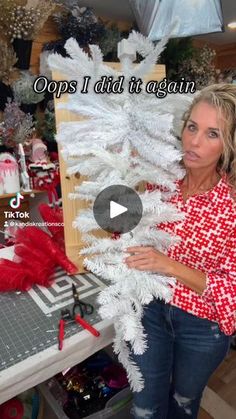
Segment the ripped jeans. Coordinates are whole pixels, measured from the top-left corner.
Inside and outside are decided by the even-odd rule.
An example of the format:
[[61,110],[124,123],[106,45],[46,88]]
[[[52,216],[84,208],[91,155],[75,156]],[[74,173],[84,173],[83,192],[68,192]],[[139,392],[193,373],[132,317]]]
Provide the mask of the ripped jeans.
[[221,332],[217,323],[204,319],[199,318],[180,309],[155,299],[145,309],[143,320],[143,324],[147,334],[148,348],[143,355],[136,355],[132,354],[132,358],[140,368],[145,381],[145,388],[140,392],[133,392],[134,404],[131,412],[136,419],[197,419],[202,393],[211,375],[227,354],[230,343],[230,337]]

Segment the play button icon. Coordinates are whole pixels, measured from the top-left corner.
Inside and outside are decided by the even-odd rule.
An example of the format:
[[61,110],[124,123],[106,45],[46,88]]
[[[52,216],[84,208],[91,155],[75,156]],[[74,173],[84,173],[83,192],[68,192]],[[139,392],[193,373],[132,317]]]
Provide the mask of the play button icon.
[[93,208],[94,217],[99,226],[104,230],[112,233],[116,232],[123,233],[127,233],[136,227],[141,219],[142,215],[142,202],[138,194],[132,189],[123,185],[112,185],[101,191],[95,200]]
[[110,217],[111,219],[118,216],[119,215],[120,215],[125,212],[129,210],[125,207],[113,201],[111,201],[110,204]]

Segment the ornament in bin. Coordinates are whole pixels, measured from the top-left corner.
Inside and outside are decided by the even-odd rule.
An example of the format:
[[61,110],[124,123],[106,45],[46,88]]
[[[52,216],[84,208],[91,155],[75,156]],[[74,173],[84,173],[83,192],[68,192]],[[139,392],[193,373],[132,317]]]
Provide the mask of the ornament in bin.
[[128,386],[128,383],[127,374],[124,368],[119,364],[114,363],[104,368],[102,374],[103,377],[105,382],[110,388],[119,390]]
[[63,374],[58,375],[58,380],[61,384],[63,389],[68,393],[68,398],[65,404],[64,402],[63,408],[68,417],[75,419],[86,417],[104,408],[108,400],[116,394],[122,389],[128,385],[127,375],[125,370],[120,364],[114,363],[108,355],[100,351],[100,353],[93,355],[81,364],[71,368]]
[[63,387],[66,389],[68,397],[67,402],[65,403],[63,408],[69,417],[75,417],[73,416],[75,413],[79,416],[74,416],[81,418],[88,415],[93,411],[96,410],[98,399],[98,394],[97,389],[94,388],[94,383],[92,379],[88,374],[86,370],[81,368],[78,366],[73,369],[69,373],[62,383]]
[[0,156],[0,177],[2,180],[0,184],[2,192],[3,193],[9,194],[19,192],[20,190],[19,170],[17,162],[13,155],[9,153],[1,153]]

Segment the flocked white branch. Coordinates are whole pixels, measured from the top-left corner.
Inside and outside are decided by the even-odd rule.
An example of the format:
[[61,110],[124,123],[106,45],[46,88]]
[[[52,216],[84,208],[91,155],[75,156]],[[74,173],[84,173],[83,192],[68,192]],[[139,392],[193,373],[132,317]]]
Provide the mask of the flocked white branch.
[[[67,77],[78,81],[77,93],[69,96],[68,103],[59,105],[88,118],[82,121],[61,123],[56,139],[62,145],[62,153],[68,164],[68,174],[79,172],[87,178],[76,188],[69,198],[88,200],[88,208],[80,211],[74,221],[73,226],[81,231],[86,245],[81,254],[85,255],[85,266],[95,274],[107,280],[111,284],[101,292],[98,299],[100,306],[99,311],[102,317],[114,319],[116,334],[114,341],[114,349],[126,369],[132,389],[140,392],[144,384],[143,378],[138,368],[133,361],[127,343],[131,346],[134,353],[141,354],[147,349],[146,333],[142,325],[143,307],[155,298],[161,298],[167,302],[171,300],[175,279],[158,273],[144,272],[128,268],[123,261],[125,248],[135,245],[151,246],[167,254],[169,246],[174,246],[179,237],[172,237],[166,232],[157,228],[158,223],[178,221],[183,218],[174,205],[170,204],[167,199],[175,192],[175,181],[183,177],[184,172],[180,164],[182,154],[179,141],[176,137],[179,133],[181,116],[189,105],[192,99],[187,95],[170,95],[161,100],[154,95],[146,93],[144,82],[141,93],[131,95],[128,91],[128,82],[131,76],[144,79],[145,75],[150,73],[166,43],[166,39],[155,46],[140,34],[133,32],[127,39],[144,58],[140,64],[134,65],[128,58],[121,62],[121,71],[114,70],[103,62],[101,52],[98,46],[90,46],[91,58],[81,49],[74,39],[69,39],[64,46],[71,58],[65,58],[52,54],[49,59],[51,69],[62,71]],[[139,193],[143,206],[143,216],[140,222],[131,233],[122,234],[118,239],[94,237],[92,230],[98,227],[93,215],[92,207],[97,195],[107,186],[120,184],[135,188],[141,181],[158,184],[160,189]],[[94,94],[93,84],[105,75],[112,76],[117,79],[120,75],[124,76],[124,92],[120,94]],[[82,94],[80,90],[85,76],[91,77],[87,94]]]

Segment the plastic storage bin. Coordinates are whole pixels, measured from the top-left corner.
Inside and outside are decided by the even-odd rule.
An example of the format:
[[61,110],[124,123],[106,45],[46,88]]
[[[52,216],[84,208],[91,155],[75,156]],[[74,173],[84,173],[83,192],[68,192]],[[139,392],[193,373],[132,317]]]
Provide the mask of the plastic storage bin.
[[[104,409],[94,413],[86,417],[86,419],[103,419],[107,418],[120,419],[132,419],[133,417],[130,412],[132,404],[132,394],[129,388],[125,388],[111,398],[107,403]],[[46,383],[42,383],[37,387],[42,397],[46,407],[45,412],[40,419],[69,419],[58,402],[52,394],[49,389]]]

